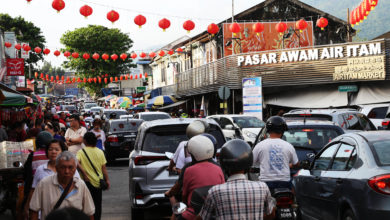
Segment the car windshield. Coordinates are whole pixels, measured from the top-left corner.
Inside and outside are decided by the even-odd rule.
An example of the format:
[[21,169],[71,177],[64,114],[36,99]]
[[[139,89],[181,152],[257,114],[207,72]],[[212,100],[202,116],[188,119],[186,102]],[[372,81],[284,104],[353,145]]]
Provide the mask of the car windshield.
[[84,107],[84,108],[89,109],[93,107],[96,107],[98,105],[95,103],[86,103]]
[[169,115],[163,114],[144,114],[141,116],[141,120],[142,119],[145,121],[151,121],[161,119],[169,119],[170,117]]
[[264,122],[259,119],[255,117],[233,117],[233,121],[242,129],[243,128],[261,128],[265,126]]
[[125,111],[108,111],[104,112],[104,113],[107,119],[110,119],[110,115],[113,113],[117,114],[116,115],[115,119],[119,119],[120,117],[120,115],[125,115],[128,113]]
[[285,140],[291,144],[295,147],[307,147],[312,149],[319,150],[323,147],[333,139],[341,134],[338,130],[330,128],[292,128],[294,129],[290,129],[284,133],[283,138]]
[[376,154],[381,165],[385,166],[389,166],[390,164],[390,140],[382,140],[380,141],[372,142],[373,148]]

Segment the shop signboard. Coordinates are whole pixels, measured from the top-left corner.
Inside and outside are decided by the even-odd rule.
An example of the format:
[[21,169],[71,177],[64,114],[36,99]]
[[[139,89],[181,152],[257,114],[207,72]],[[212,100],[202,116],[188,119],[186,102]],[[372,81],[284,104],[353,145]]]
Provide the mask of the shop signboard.
[[12,44],[12,46],[8,48],[5,48],[5,53],[11,58],[16,58],[16,51],[15,47],[16,37],[14,32],[4,32],[4,42],[8,42]]
[[24,75],[22,76],[17,76],[16,86],[19,87],[26,87],[25,84],[25,76]]
[[243,78],[242,80],[243,96],[243,113],[244,115],[248,115],[255,116],[262,120],[263,118],[263,110],[262,83],[262,78],[260,77],[256,77],[252,78]]
[[338,91],[341,92],[358,92],[358,86],[356,85],[342,85],[338,87]]
[[138,93],[142,93],[146,91],[146,87],[144,86],[142,87],[137,87],[136,92]]
[[12,59],[7,59],[7,76],[24,76],[24,59],[19,58],[16,58]]
[[333,75],[333,81],[340,81],[363,80],[385,80],[386,73],[385,68],[385,56],[369,56],[371,57],[353,58],[348,58],[347,65],[341,66],[336,66],[335,71]]

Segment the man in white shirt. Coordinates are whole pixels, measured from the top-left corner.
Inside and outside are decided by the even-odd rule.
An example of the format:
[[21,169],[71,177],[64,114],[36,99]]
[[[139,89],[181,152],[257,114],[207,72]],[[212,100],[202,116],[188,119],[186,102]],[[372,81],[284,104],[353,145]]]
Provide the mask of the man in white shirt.
[[292,188],[290,172],[290,168],[298,165],[299,163],[297,155],[293,146],[289,143],[281,139],[284,133],[287,129],[286,123],[282,117],[274,116],[269,118],[266,124],[266,129],[269,134],[269,138],[266,139],[257,144],[253,150],[254,160],[253,165],[260,168],[260,173],[259,180],[265,182],[272,193],[274,188]]
[[85,127],[80,126],[80,119],[78,115],[71,115],[70,118],[70,128],[68,128],[65,134],[66,143],[67,143],[69,151],[76,155],[78,151],[82,149],[84,146],[83,141],[83,137],[84,135],[87,131]]

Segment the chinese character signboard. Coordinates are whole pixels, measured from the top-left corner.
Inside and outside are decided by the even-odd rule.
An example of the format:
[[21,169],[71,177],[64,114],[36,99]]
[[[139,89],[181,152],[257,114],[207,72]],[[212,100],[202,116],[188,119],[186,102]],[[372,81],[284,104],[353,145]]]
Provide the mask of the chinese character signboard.
[[18,58],[14,58],[16,59],[7,59],[7,76],[24,76],[24,59]]
[[386,76],[385,67],[385,56],[370,56],[372,57],[352,58],[348,58],[346,66],[336,66],[335,71],[333,75],[333,81],[354,80],[385,80],[385,74]]
[[136,93],[142,93],[146,91],[146,87],[142,86],[144,87],[137,87],[136,91],[138,92]]
[[263,119],[262,110],[263,105],[262,102],[262,82],[261,77],[256,77],[254,78],[243,78],[242,82],[243,92],[243,111],[244,115],[250,115],[255,116],[262,120]]

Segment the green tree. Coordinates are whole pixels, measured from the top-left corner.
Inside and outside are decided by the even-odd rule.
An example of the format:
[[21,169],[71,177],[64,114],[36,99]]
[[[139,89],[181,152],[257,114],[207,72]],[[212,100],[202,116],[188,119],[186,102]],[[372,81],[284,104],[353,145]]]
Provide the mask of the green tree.
[[[7,14],[0,13],[0,29],[5,32],[10,31],[15,32],[16,37],[18,42],[28,43],[31,46],[32,50],[36,47],[43,48],[46,41],[42,33],[40,28],[35,26],[33,23],[27,21],[23,18],[19,16],[20,17],[13,18]],[[30,58],[25,61],[25,75],[28,76],[29,69],[28,66],[29,64],[33,64],[31,69],[32,75],[36,71],[37,67],[37,62],[44,59],[42,54],[30,53]]]
[[65,70],[60,67],[54,67],[50,62],[44,61],[44,62],[39,72],[41,73],[48,74],[52,76],[54,76],[58,75],[60,77],[64,75],[65,74]]
[[[108,77],[114,77],[129,72],[130,68],[135,66],[130,58],[129,58],[124,61],[119,58],[115,61],[112,60],[104,61],[101,57],[97,60],[92,59],[93,54],[97,53],[101,56],[105,53],[110,55],[115,53],[119,57],[121,53],[126,53],[132,46],[133,41],[129,37],[127,34],[123,33],[118,29],[110,29],[103,26],[93,25],[89,25],[88,27],[80,28],[65,33],[61,38],[61,43],[65,45],[65,49],[63,51],[75,52],[79,53],[80,58],[76,59],[70,57],[69,60],[64,62],[63,67],[76,71],[76,75],[81,78],[97,77],[103,75],[108,75]],[[99,93],[101,89],[106,86],[102,79],[102,84],[96,83],[80,83],[79,87],[85,87],[89,93]],[[86,61],[81,57],[84,53],[87,53],[92,57]]]

